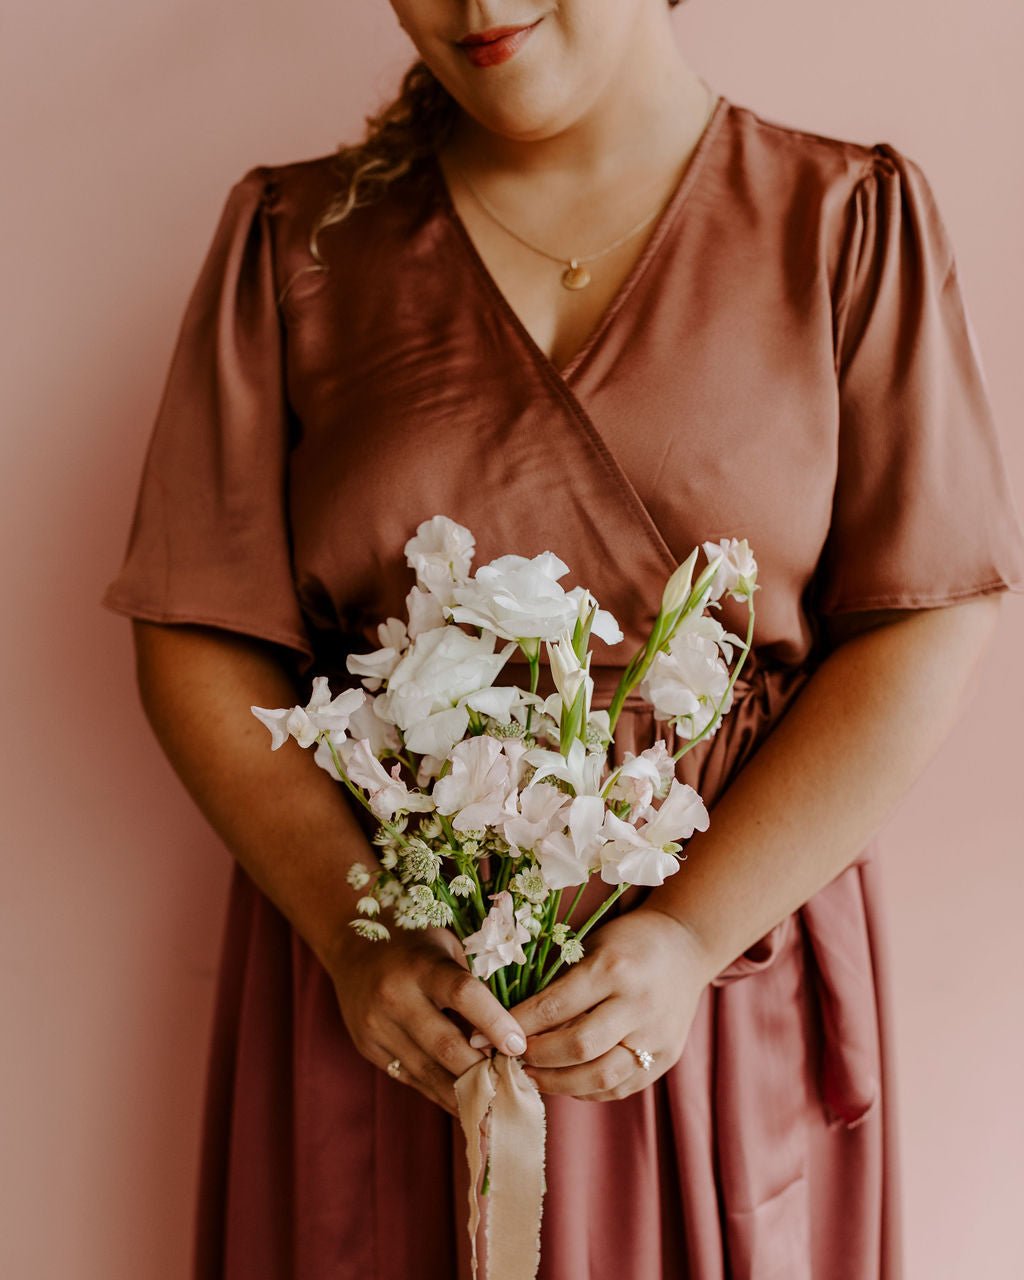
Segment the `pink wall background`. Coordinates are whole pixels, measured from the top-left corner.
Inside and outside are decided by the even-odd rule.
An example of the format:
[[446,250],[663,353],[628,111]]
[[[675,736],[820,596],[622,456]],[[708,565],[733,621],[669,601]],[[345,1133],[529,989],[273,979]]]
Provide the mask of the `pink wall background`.
[[[173,1280],[187,1274],[203,1071],[229,859],[160,753],[137,702],[128,622],[98,608],[99,594],[120,563],[142,457],[179,317],[228,188],[248,167],[320,154],[352,135],[413,54],[384,0],[223,3],[7,0],[0,51],[2,271],[2,518],[5,555],[5,860],[0,975],[3,1008],[0,1274],[36,1278]],[[909,1275],[937,1280],[1019,1276],[1018,1218],[1024,1200],[1020,919],[1024,902],[1014,730],[1024,717],[1024,608],[1011,596],[993,649],[953,736],[885,829],[899,1035]],[[1017,299],[1024,295],[1024,181],[1019,140],[1024,104],[1017,66],[1024,41],[1024,10],[1011,0],[944,7],[940,23],[929,0],[866,0],[857,6],[794,0],[690,2],[673,19],[692,64],[721,92],[773,119],[862,141],[890,140],[925,166],[952,234],[1017,492],[1024,498],[1023,379]]]

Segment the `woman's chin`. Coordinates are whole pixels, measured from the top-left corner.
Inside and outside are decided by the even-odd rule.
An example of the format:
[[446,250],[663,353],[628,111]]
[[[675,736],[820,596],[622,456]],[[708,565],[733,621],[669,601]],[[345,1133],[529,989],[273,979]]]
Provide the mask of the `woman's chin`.
[[478,123],[491,132],[513,141],[539,141],[556,136],[571,126],[580,113],[580,100],[567,93],[564,82],[545,88],[534,75],[513,86],[505,86],[500,94],[483,93],[477,88],[476,92],[458,96],[462,106]]

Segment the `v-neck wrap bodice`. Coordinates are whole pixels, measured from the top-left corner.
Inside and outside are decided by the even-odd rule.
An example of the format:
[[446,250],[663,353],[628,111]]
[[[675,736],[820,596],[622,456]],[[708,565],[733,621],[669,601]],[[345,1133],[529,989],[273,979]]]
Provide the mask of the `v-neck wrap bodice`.
[[721,96],[684,177],[634,270],[565,378],[515,321],[454,213],[436,162],[424,164],[385,198],[321,233],[328,272],[308,272],[308,228],[337,183],[328,158],[252,170],[233,188],[191,302],[152,446],[129,554],[106,602],[146,605],[166,617],[202,612],[324,660],[344,632],[357,644],[375,644],[377,622],[400,611],[411,578],[400,549],[418,522],[440,510],[474,530],[479,564],[513,547],[526,556],[550,547],[620,620],[622,661],[647,628],[664,578],[698,541],[747,536],[760,561],[757,649],[764,661],[796,666],[814,655],[817,616],[849,609],[936,603],[986,587],[1024,586],[1024,548],[979,365],[975,362],[945,232],[921,170],[887,143],[864,147],[777,129]]
[[[412,579],[402,549],[420,521],[442,512],[475,533],[475,567],[503,553],[554,551],[617,619],[626,639],[613,649],[595,642],[596,705],[611,695],[619,670],[646,636],[667,577],[699,541],[746,537],[759,561],[755,644],[733,707],[715,736],[681,759],[680,771],[712,808],[827,654],[822,617],[856,609],[929,607],[996,590],[1024,591],[1024,541],[947,233],[923,170],[896,147],[827,138],[775,124],[722,97],[647,245],[602,320],[563,371],[544,355],[505,300],[454,210],[437,162],[426,162],[319,238],[328,271],[309,271],[308,232],[338,183],[329,156],[248,171],[232,188],[189,303],[146,457],[125,563],[103,598],[109,608],[146,620],[214,625],[276,643],[303,679],[319,672],[349,684],[345,655],[378,647],[377,624],[402,612]],[[653,1145],[627,1156],[618,1116],[637,1116],[630,1141],[664,1123],[675,1145],[689,1272],[634,1262],[633,1280],[669,1273],[724,1280],[727,1254],[736,1278],[807,1280],[807,1148],[794,1136],[815,1106],[844,1131],[876,1114],[882,1075],[872,843],[846,871],[716,978],[680,1063],[636,1099],[576,1110],[571,1099],[549,1099],[552,1187],[575,1176],[558,1153],[565,1145],[624,1160],[635,1186],[632,1239],[669,1240]],[[308,1072],[345,1071],[373,1102],[369,1129],[353,1106],[343,1121],[354,1150],[448,1150],[401,1128],[418,1104],[353,1056],[312,956],[288,934],[296,1000],[316,997],[317,1021],[291,1020]],[[403,1236],[364,1238],[357,1204],[333,1207],[325,1238],[380,1277],[399,1275]],[[614,759],[674,734],[635,699],[620,717]],[[574,1280],[579,1229],[554,1217],[545,1227],[545,1275]],[[879,1256],[877,1211],[866,1193],[847,1222],[854,1257]],[[232,929],[251,930],[272,908],[237,874]],[[854,1160],[862,1187],[879,1178],[881,1127],[850,1157],[831,1147],[828,1161]],[[441,1143],[448,1117],[419,1110],[415,1132]],[[720,620],[742,632],[746,611],[727,600]],[[323,1087],[316,1094],[326,1111],[341,1104]],[[329,1178],[342,1176],[310,1138]],[[632,889],[618,909],[643,899]]]

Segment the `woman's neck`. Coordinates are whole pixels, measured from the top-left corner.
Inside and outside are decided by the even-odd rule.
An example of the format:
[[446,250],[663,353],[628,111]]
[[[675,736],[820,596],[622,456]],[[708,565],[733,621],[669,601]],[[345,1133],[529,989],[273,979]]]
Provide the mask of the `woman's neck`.
[[598,191],[608,182],[670,168],[700,133],[710,105],[708,86],[685,62],[674,43],[663,39],[649,42],[641,40],[620,63],[613,78],[589,107],[566,127],[545,136],[522,138],[495,132],[462,110],[445,149],[459,166],[474,173],[491,175],[499,181],[501,173],[515,174],[520,179],[534,177],[546,188],[564,182]]

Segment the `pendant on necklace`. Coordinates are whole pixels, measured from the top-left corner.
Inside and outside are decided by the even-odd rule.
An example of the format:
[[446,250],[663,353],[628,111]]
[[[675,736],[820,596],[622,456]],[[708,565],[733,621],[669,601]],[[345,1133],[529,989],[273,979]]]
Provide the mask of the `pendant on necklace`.
[[571,290],[579,290],[584,288],[591,282],[591,276],[586,267],[580,265],[576,259],[572,259],[560,278],[564,287]]

